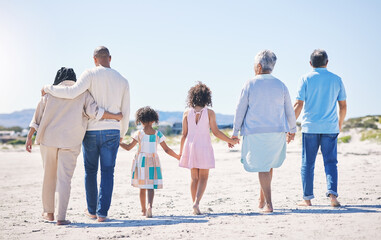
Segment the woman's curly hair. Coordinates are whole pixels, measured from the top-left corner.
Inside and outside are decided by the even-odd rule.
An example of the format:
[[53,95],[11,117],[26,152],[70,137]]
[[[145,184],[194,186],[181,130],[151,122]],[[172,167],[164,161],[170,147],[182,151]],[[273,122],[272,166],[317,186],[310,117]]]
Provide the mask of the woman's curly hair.
[[197,106],[202,107],[208,106],[212,106],[212,101],[211,96],[212,92],[211,91],[206,85],[201,82],[197,82],[199,83],[197,84],[191,88],[188,92],[187,102],[187,106],[193,108]]
[[135,118],[136,118],[136,124],[142,123],[143,124],[147,123],[152,122],[158,123],[159,119],[158,113],[155,110],[148,106],[144,107],[143,107],[137,110]]

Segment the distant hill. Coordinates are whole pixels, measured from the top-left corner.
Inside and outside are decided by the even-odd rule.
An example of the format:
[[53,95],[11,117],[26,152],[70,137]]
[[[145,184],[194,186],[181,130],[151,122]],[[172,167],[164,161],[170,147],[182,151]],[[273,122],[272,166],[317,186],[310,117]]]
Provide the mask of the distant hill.
[[27,128],[33,116],[35,109],[26,109],[24,110],[18,111],[8,114],[0,114],[0,126],[9,127],[18,126],[23,128]]
[[[25,110],[18,111],[8,114],[0,114],[0,126],[8,127],[19,126],[23,128],[27,128],[33,116],[35,109],[27,109]],[[175,112],[159,111],[159,120],[162,122],[168,122],[173,123],[182,121],[183,112]],[[233,115],[218,114],[217,112],[216,116],[218,125],[228,125],[233,123],[234,117]],[[130,116],[133,117],[133,115]]]

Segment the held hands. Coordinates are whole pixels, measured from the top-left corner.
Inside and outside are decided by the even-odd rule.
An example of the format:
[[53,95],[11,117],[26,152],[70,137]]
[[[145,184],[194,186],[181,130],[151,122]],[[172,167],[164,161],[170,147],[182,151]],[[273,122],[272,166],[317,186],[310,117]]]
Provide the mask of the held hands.
[[292,133],[288,132],[286,136],[286,142],[289,144],[293,139],[294,141],[295,133]]
[[232,139],[232,143],[228,143],[228,146],[229,148],[233,148],[235,145],[240,143],[240,139],[236,136],[232,136],[231,139]]

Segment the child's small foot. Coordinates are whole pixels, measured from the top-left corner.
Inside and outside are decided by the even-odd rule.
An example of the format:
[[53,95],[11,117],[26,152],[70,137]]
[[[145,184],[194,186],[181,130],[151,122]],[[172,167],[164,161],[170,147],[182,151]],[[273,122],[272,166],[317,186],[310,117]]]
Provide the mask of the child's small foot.
[[88,212],[88,209],[85,209],[84,214],[85,212],[85,215],[91,219],[97,219],[97,216],[92,214]]
[[107,221],[107,218],[105,217],[98,217],[97,220],[99,222],[103,222]]
[[331,206],[334,207],[340,207],[341,205],[337,199],[338,198],[334,195],[330,194],[329,196],[331,201]]
[[261,212],[264,213],[271,213],[273,212],[273,208],[272,203],[266,203]]
[[142,216],[146,216],[147,210],[146,209],[142,209]]
[[300,202],[299,201],[298,206],[312,206],[311,200],[304,200]]
[[193,214],[196,215],[201,215],[201,210],[200,212],[199,205],[198,204],[194,204],[193,207]]
[[148,218],[152,218],[152,209],[153,208],[149,207],[146,212],[146,217]]
[[57,225],[68,225],[72,223],[68,220],[57,220]]
[[54,213],[43,213],[42,216],[45,221],[54,221]]

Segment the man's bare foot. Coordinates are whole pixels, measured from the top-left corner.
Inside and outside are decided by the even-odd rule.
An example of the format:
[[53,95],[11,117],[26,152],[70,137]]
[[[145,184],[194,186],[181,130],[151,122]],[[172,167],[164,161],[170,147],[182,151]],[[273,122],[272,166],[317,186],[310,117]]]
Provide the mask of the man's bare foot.
[[89,213],[87,209],[86,208],[84,212],[85,214],[85,215],[91,219],[97,219],[97,216]]
[[97,220],[99,222],[104,222],[108,219],[105,217],[98,217]]
[[44,220],[49,221],[54,221],[54,213],[43,213],[42,216]]
[[337,199],[337,197],[335,195],[331,194],[329,195],[331,202],[331,206],[334,207],[340,207],[341,205]]
[[152,208],[150,207],[149,206],[146,212],[146,217],[148,218],[152,218]]
[[146,209],[142,209],[142,216],[146,216],[146,214],[147,210]]
[[199,205],[198,204],[194,204],[193,207],[193,214],[196,215],[201,215],[201,210],[200,212]]
[[312,206],[311,200],[304,200],[300,202],[299,201],[298,206]]
[[273,212],[273,208],[272,203],[266,203],[261,212],[264,213],[271,213]]
[[72,223],[68,220],[57,220],[57,225],[68,225]]

